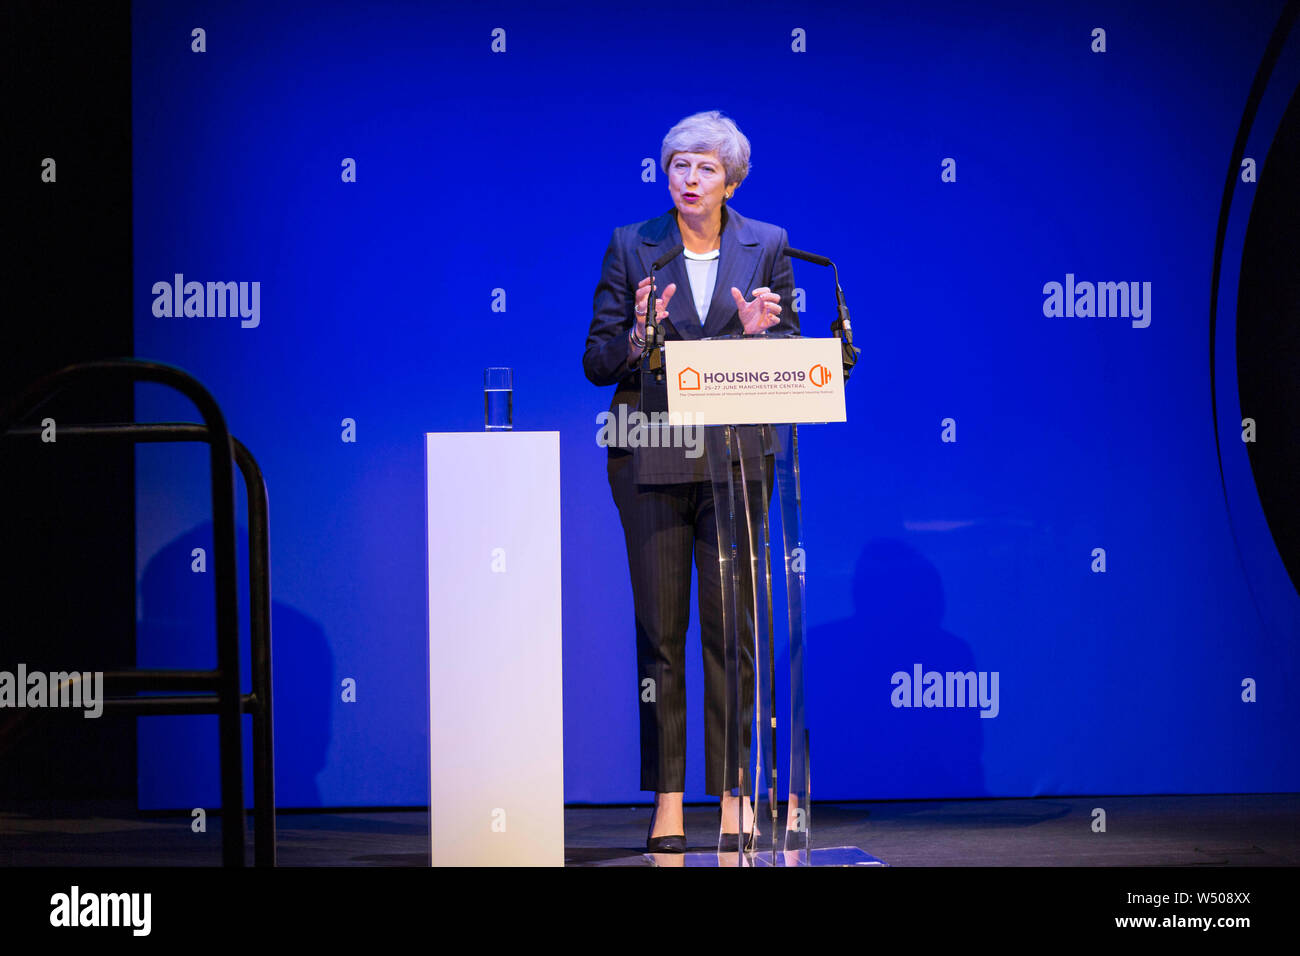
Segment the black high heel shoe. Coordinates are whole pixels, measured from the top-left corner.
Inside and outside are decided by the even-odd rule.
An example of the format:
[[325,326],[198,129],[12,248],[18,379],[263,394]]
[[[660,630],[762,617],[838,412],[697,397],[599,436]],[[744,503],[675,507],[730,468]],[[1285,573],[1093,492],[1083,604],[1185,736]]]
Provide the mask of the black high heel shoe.
[[[719,818],[718,823],[720,834],[718,848],[718,852],[736,853],[740,852],[740,840],[741,834],[737,832],[727,832],[721,830],[722,822],[722,810],[719,806]],[[747,854],[755,849],[756,842],[756,833],[752,831],[746,835],[744,850]]]
[[[740,852],[740,833],[720,833],[719,848],[718,853],[731,853],[735,854]],[[747,837],[744,853],[749,853],[753,851],[755,844],[754,836],[752,834]]]
[[686,839],[684,834],[663,835],[658,837],[652,837],[657,811],[656,805],[647,831],[646,850],[651,853],[684,853],[686,849]]

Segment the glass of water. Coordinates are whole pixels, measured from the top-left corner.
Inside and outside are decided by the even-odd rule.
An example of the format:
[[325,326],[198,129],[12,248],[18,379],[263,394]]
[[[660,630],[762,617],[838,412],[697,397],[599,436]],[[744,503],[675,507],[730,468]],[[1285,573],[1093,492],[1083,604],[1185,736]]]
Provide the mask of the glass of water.
[[484,397],[485,431],[505,431],[512,430],[512,369],[503,367],[485,368],[484,377]]

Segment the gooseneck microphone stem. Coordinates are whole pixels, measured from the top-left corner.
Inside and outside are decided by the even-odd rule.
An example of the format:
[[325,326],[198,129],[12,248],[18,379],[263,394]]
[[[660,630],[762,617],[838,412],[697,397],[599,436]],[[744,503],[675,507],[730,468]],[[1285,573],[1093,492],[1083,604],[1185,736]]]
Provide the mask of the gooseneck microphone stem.
[[662,348],[665,339],[657,318],[656,273],[684,250],[684,245],[679,244],[659,258],[652,264],[650,272],[651,283],[646,308],[645,350],[646,354],[644,367],[652,374],[656,382],[662,382],[664,377],[663,367]]
[[838,278],[838,269],[834,262],[826,257],[787,246],[783,251],[785,255],[814,264],[832,267],[836,291],[837,317],[831,326],[833,336],[842,340],[841,352],[844,376],[846,383],[861,351],[853,345],[852,329],[849,312],[844,294]]

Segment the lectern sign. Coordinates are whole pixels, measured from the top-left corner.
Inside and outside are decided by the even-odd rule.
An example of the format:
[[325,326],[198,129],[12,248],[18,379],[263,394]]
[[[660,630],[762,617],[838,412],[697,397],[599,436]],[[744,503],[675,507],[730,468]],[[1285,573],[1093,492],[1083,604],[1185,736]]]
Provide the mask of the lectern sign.
[[845,422],[846,418],[840,339],[832,338],[768,338],[756,337],[710,340],[673,340],[663,345],[669,414],[682,414],[690,423],[704,425]]

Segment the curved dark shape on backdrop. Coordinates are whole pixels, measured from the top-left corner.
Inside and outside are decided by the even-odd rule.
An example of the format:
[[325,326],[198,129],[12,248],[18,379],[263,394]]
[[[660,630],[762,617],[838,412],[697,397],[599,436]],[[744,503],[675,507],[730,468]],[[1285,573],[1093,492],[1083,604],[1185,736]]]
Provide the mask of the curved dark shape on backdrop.
[[[1233,195],[1249,135],[1271,74],[1300,11],[1300,0],[1289,0],[1279,17],[1261,61],[1247,99],[1229,165],[1216,233],[1211,282],[1209,320],[1209,374],[1214,437],[1221,484],[1226,508],[1231,511],[1223,465],[1218,419],[1215,354],[1217,331],[1217,306],[1224,245]],[[1293,583],[1299,589],[1294,537],[1290,539],[1290,556],[1284,548],[1284,541],[1279,535],[1278,513],[1290,509],[1290,504],[1280,510],[1275,503],[1271,512],[1261,487],[1260,496],[1270,528]],[[1246,372],[1255,375],[1261,361],[1275,365],[1265,380],[1271,383],[1282,369],[1276,358],[1265,351],[1247,365],[1239,355],[1239,388],[1243,409],[1247,408],[1244,386]],[[1246,249],[1250,248],[1251,233],[1256,230],[1255,213],[1261,207],[1263,196],[1257,192],[1247,236]],[[1277,136],[1280,142],[1289,122],[1294,122],[1294,96]],[[1250,452],[1250,459],[1257,483],[1261,481],[1256,452]],[[1246,289],[1246,253],[1244,249],[1240,289]],[[1243,309],[1238,301],[1238,347],[1242,344],[1240,331]],[[1268,178],[1261,170],[1259,188],[1264,188]],[[1271,146],[1265,167],[1273,162],[1274,150]],[[1274,270],[1273,281],[1282,281],[1282,276]],[[1285,522],[1294,532],[1296,521]],[[1263,262],[1257,254],[1255,262]],[[1290,259],[1292,270],[1296,260]]]
[[1261,170],[1243,247],[1237,310],[1237,338],[1238,385],[1242,414],[1257,421],[1257,440],[1246,445],[1259,500],[1278,551],[1294,585],[1300,592],[1300,512],[1294,495],[1300,474],[1300,321],[1300,182],[1300,87],[1291,98]]

